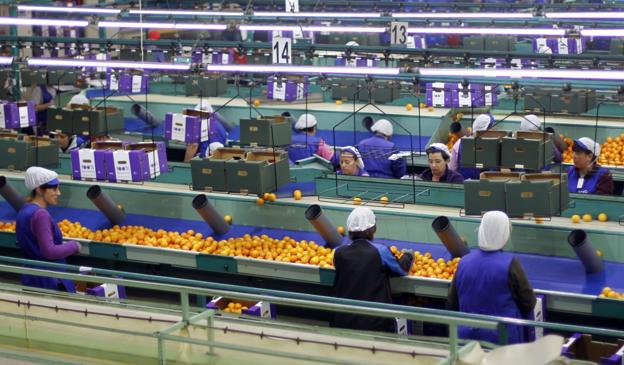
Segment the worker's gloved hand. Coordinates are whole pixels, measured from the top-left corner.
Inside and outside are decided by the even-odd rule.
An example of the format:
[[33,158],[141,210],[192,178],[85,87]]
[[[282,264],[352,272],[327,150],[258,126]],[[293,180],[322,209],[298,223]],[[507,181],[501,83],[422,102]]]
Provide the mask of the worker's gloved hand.
[[398,154],[393,154],[389,156],[388,159],[389,160],[393,161],[397,160],[402,157]]
[[402,251],[402,256],[398,260],[400,266],[405,272],[409,272],[409,271],[412,266],[414,259],[414,251],[411,249],[407,249]]

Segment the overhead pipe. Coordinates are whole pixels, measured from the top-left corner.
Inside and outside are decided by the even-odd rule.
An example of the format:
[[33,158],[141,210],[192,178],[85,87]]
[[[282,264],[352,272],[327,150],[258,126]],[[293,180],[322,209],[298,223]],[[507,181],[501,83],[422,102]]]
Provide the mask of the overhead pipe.
[[13,207],[15,211],[19,212],[19,211],[25,202],[24,198],[18,193],[8,181],[5,176],[0,176],[0,195]]
[[102,189],[99,185],[92,185],[88,190],[86,195],[91,201],[108,219],[113,225],[117,225],[122,223],[126,217],[126,215],[121,205],[117,205]]
[[603,271],[604,267],[603,261],[596,250],[594,248],[585,231],[581,229],[571,231],[568,237],[568,242],[572,247],[585,268],[586,272],[591,274]]
[[329,248],[333,248],[338,246],[343,243],[343,238],[334,225],[324,213],[320,205],[315,204],[308,207],[305,212],[306,219],[310,222],[323,238],[326,242]]

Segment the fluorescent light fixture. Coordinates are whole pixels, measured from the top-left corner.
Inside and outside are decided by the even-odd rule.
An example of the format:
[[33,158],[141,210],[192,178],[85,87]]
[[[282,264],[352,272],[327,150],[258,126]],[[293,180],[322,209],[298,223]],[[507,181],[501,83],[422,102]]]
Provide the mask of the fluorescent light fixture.
[[378,18],[382,15],[380,13],[368,12],[364,13],[360,12],[265,12],[259,11],[261,12],[254,12],[252,15],[262,17],[301,17],[320,18],[324,17],[339,18]]
[[413,27],[408,29],[408,33],[413,34],[476,34],[499,35],[528,35],[551,36],[564,36],[566,32],[564,29],[557,29],[547,28],[543,29],[539,28],[475,28],[453,27]]
[[245,14],[243,12],[213,11],[206,11],[184,10],[165,10],[145,9],[143,10],[129,10],[129,14],[134,15],[157,15],[190,16],[242,16]]
[[581,31],[580,32],[582,36],[603,37],[624,37],[624,29],[581,29]]
[[214,24],[192,23],[166,23],[144,22],[124,22],[102,21],[97,25],[103,28],[141,28],[164,29],[174,29],[197,30],[224,30],[228,27],[223,24]]
[[609,71],[587,70],[568,70],[564,69],[554,70],[550,69],[536,70],[508,69],[475,69],[453,68],[419,68],[418,71],[421,76],[452,77],[490,77],[513,78],[542,78],[553,79],[606,80],[613,80],[620,81],[624,79],[624,71]]
[[155,70],[171,70],[186,71],[190,69],[190,64],[176,64],[152,62],[135,62],[119,61],[97,60],[83,60],[61,59],[37,58],[32,58],[28,60],[28,66],[45,66],[68,67],[96,67],[119,68],[144,69]]
[[84,27],[88,26],[88,21],[72,20],[61,20],[47,19],[25,18],[20,18],[0,17],[0,25],[13,25],[22,26],[20,25],[29,26],[48,26],[71,27]]
[[71,13],[101,14],[109,14],[114,15],[118,14],[122,11],[118,9],[92,8],[84,7],[73,7],[51,6],[40,6],[22,5],[18,5],[18,11],[35,11],[48,12]]
[[0,57],[0,65],[8,65],[12,64],[13,60],[13,57]]
[[242,31],[294,31],[299,30],[303,32],[321,32],[338,33],[342,32],[365,33],[384,33],[387,29],[384,27],[369,27],[347,26],[303,26],[281,25],[240,25],[239,28]]
[[396,68],[368,67],[343,67],[339,66],[331,67],[305,66],[277,65],[208,65],[206,68],[207,71],[216,72],[238,72],[261,73],[305,74],[342,74],[365,75],[398,75],[400,70]]
[[462,12],[451,12],[447,13],[392,13],[390,17],[397,18],[407,18],[444,19],[463,19],[467,18],[476,19],[529,19],[534,17],[531,13],[490,13],[468,12],[470,13]]
[[549,12],[545,13],[545,18],[568,19],[624,19],[624,12],[618,12]]

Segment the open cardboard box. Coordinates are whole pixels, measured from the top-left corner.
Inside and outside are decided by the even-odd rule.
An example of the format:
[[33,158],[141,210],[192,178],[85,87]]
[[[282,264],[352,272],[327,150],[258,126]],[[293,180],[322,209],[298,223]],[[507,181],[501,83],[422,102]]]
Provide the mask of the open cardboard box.
[[182,114],[190,116],[196,116],[201,118],[202,119],[210,119],[213,113],[208,112],[200,110],[190,109],[183,109]]
[[238,160],[244,160],[247,152],[239,148],[220,148],[213,151],[210,157],[211,160],[227,160],[231,159]]
[[500,180],[507,181],[518,181],[522,179],[523,174],[519,172],[495,172],[488,171],[480,173],[480,180],[502,181]]
[[226,309],[231,302],[240,303],[243,307],[247,307],[249,309],[242,310],[242,314],[245,314],[258,317],[276,319],[276,314],[274,305],[266,302],[261,301],[257,302],[252,301],[238,300],[221,297],[216,297],[207,304],[205,308],[218,310],[222,311]]
[[92,143],[92,149],[101,150],[122,150],[125,148],[126,142],[118,141],[98,141]]

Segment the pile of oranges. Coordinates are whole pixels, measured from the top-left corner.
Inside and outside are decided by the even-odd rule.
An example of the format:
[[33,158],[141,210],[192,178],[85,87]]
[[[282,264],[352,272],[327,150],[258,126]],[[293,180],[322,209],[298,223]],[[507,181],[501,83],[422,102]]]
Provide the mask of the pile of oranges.
[[454,145],[459,138],[458,137],[456,134],[449,132],[448,135],[448,139],[447,146],[449,150],[450,151],[451,151]]
[[[460,260],[460,258],[456,258],[447,261],[442,258],[434,259],[429,251],[422,254],[417,250],[414,254],[414,261],[408,275],[413,276],[426,277],[450,280],[452,280]],[[401,259],[403,252],[398,250],[395,246],[391,246],[390,250],[397,259]]]
[[[288,236],[278,239],[264,235],[258,236],[246,234],[240,237],[217,240],[210,236],[206,237],[191,230],[184,232],[167,231],[160,229],[156,231],[142,226],[120,226],[116,225],[109,229],[94,231],[82,226],[79,222],[72,222],[68,220],[64,220],[58,223],[64,237],[84,239],[101,242],[133,244],[147,246],[192,251],[208,254],[243,257],[318,266],[324,268],[333,268],[333,262],[334,250],[319,245],[313,241],[302,240],[298,241]],[[408,275],[451,280],[459,262],[459,258],[447,261],[441,258],[435,260],[429,252],[422,254],[417,251],[414,255],[415,259]],[[15,223],[0,223],[0,231],[15,231]],[[402,252],[393,246],[389,249],[398,258],[402,257]]]
[[227,305],[223,310],[223,312],[230,313],[238,314],[242,314],[243,309],[244,310],[248,310],[248,306],[244,306],[240,303],[231,301]]
[[562,155],[562,159],[564,163],[567,163],[572,164],[573,162],[573,155],[572,157],[573,151],[572,149],[573,145],[573,139],[568,137],[566,137],[562,134],[560,134],[560,138],[566,143],[567,147],[565,151],[563,151]]
[[619,292],[615,291],[608,287],[604,287],[599,297],[603,298],[607,298],[624,300],[624,293]]
[[624,166],[624,133],[623,133],[616,137],[608,136],[601,146],[601,153],[598,160],[599,164],[603,165],[620,166]]
[[4,222],[0,221],[0,231],[14,232],[15,230],[15,222]]

